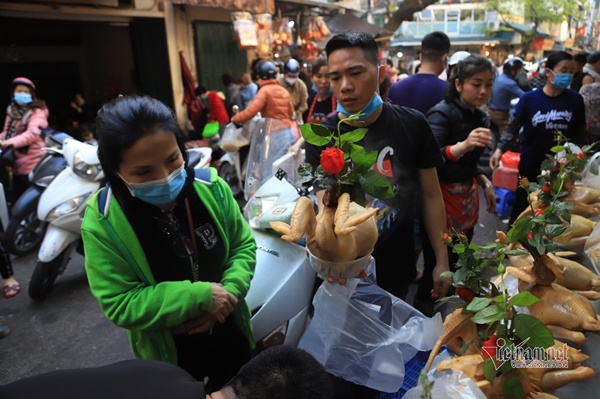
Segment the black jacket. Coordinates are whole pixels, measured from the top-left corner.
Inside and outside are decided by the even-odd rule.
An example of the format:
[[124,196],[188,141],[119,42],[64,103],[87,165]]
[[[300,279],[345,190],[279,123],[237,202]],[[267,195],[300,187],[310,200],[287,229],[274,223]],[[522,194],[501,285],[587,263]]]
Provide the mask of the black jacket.
[[479,166],[479,160],[484,151],[484,148],[477,148],[468,152],[461,158],[457,161],[450,160],[446,154],[446,147],[456,144],[457,142],[466,140],[470,132],[476,128],[482,127],[489,128],[490,116],[479,108],[472,112],[459,100],[455,98],[451,103],[444,100],[437,104],[428,111],[427,116],[428,121],[439,144],[442,155],[445,161],[443,165],[437,168],[439,180],[445,182],[460,182],[465,181],[484,173]]

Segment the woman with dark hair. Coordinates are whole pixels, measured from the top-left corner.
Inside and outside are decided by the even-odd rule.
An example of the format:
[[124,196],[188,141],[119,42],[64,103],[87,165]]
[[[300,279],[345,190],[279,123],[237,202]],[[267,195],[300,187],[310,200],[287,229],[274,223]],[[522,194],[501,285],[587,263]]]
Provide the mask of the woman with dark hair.
[[[496,200],[492,184],[478,165],[485,148],[491,141],[491,132],[489,128],[490,117],[480,107],[485,104],[491,94],[495,75],[494,68],[490,61],[480,55],[470,55],[458,63],[445,90],[444,99],[428,111],[427,119],[439,144],[442,155],[445,161],[437,170],[444,201],[448,228],[464,232],[470,241],[473,237],[474,231],[479,215],[479,195],[478,184],[483,187],[488,213],[495,210]],[[433,302],[429,293],[433,284],[430,273],[424,272],[415,299],[421,303],[429,301],[432,306]],[[431,245],[424,236],[423,251],[426,256],[424,263],[425,271],[435,266],[435,259],[427,259],[427,254],[434,253],[427,248]],[[452,269],[459,258],[449,247],[448,252],[449,264]]]
[[82,226],[82,235],[86,256],[85,266],[91,290],[108,319],[127,330],[135,358],[160,360],[179,365],[200,381],[208,377],[207,392],[219,390],[250,358],[254,345],[249,310],[244,299],[249,287],[256,261],[256,242],[228,186],[212,168],[197,178],[193,169],[186,164],[187,158],[184,146],[184,135],[172,110],[152,97],[131,95],[119,97],[104,105],[97,115],[98,154],[108,185],[89,200]]
[[[519,175],[525,177],[530,181],[535,182],[540,172],[541,164],[555,144],[554,140],[557,132],[561,132],[565,137],[575,144],[580,145],[586,142],[585,132],[586,121],[584,100],[578,92],[569,89],[575,68],[573,56],[567,52],[559,51],[549,56],[546,62],[545,73],[547,77],[546,83],[542,88],[525,93],[520,99],[514,111],[514,115],[499,142],[496,150],[490,159],[490,168],[497,168],[503,152],[511,148],[513,141],[520,137],[520,152]],[[516,197],[509,223],[509,227],[528,206],[527,192],[519,187],[515,187]]]
[[[48,126],[48,120],[49,112],[44,101],[37,98],[35,85],[30,79],[23,77],[16,77],[10,84],[11,101],[8,107],[4,127],[0,135],[0,146],[3,152],[12,151],[14,155],[14,164],[0,166],[0,179],[5,188],[10,187],[7,196],[14,201],[26,190],[29,185],[28,176],[44,153],[43,147],[46,145],[41,137],[41,131]],[[7,167],[12,168],[12,184],[9,183]]]

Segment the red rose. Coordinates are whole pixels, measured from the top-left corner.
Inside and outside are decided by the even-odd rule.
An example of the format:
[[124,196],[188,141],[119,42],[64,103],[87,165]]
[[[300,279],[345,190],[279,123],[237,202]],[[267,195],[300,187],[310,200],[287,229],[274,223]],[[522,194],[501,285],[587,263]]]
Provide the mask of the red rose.
[[475,294],[471,289],[464,287],[458,287],[456,291],[458,296],[464,301],[468,303],[469,303],[475,298]]
[[528,179],[525,177],[524,177],[520,179],[520,185],[523,187],[527,187],[529,183]]
[[532,233],[533,232],[529,231],[526,236],[527,241],[528,240],[532,240],[533,238]]
[[584,158],[585,154],[582,152],[581,152],[577,154],[577,158],[580,159]]
[[451,241],[451,237],[446,233],[445,232],[442,236],[442,240],[446,243],[450,243]]
[[344,154],[342,150],[336,147],[330,147],[332,148],[327,148],[321,152],[320,163],[323,169],[327,173],[332,174],[336,174],[340,173],[343,169],[345,165]]
[[542,215],[544,211],[541,209],[536,209],[534,212],[535,216],[540,216]]
[[543,192],[548,194],[552,192],[552,189],[549,184],[547,184],[547,183],[543,185],[542,190]]
[[482,348],[483,353],[482,354],[483,358],[494,358],[496,357],[497,345],[497,339],[496,335],[493,335],[483,343]]

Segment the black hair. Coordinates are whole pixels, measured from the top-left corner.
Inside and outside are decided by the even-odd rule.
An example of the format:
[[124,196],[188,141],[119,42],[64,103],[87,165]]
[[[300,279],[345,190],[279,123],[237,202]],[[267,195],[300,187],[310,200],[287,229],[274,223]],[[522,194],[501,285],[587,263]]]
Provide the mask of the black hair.
[[435,61],[440,60],[442,56],[450,51],[450,40],[448,36],[443,32],[439,31],[434,31],[424,36],[421,43],[421,59],[424,60]]
[[232,73],[228,72],[224,72],[222,75],[221,80],[222,78],[222,83],[226,86],[228,86],[230,84],[235,82],[235,79]]
[[600,51],[593,51],[587,58],[587,63],[592,64],[594,64],[600,61]]
[[587,61],[588,55],[584,53],[581,53],[574,55],[573,58],[576,62],[583,66],[584,65],[588,62]]
[[333,399],[332,381],[322,365],[311,355],[306,351],[291,346],[281,345],[266,349],[250,360],[224,388],[231,388],[238,399],[272,399],[276,398],[295,399]]
[[365,58],[376,67],[379,65],[378,47],[373,37],[363,32],[351,31],[343,33],[337,34],[328,41],[325,48],[327,56],[328,58],[334,51],[349,48],[357,48],[361,49]]
[[553,53],[549,56],[548,57],[546,61],[546,69],[548,69],[553,70],[556,65],[560,62],[566,60],[573,60],[573,56],[569,53],[564,51],[558,51]]
[[202,86],[198,86],[194,91],[196,96],[202,95],[208,91],[206,87]]
[[322,57],[317,57],[313,62],[311,66],[311,73],[313,74],[318,72],[323,66],[327,66],[327,61]]
[[96,120],[96,134],[98,141],[98,156],[106,179],[110,183],[117,198],[129,192],[117,172],[123,160],[121,154],[140,139],[159,130],[173,133],[184,160],[187,162],[187,154],[184,143],[185,139],[183,131],[177,122],[176,116],[173,110],[163,103],[149,96],[135,95],[121,96],[105,103],[98,113]]
[[453,74],[449,79],[444,94],[444,98],[447,102],[451,102],[455,99],[459,98],[460,94],[456,88],[455,82],[457,78],[462,85],[469,78],[476,74],[487,71],[495,72],[495,67],[488,59],[481,55],[475,54],[476,55],[471,55],[462,60],[457,64]]

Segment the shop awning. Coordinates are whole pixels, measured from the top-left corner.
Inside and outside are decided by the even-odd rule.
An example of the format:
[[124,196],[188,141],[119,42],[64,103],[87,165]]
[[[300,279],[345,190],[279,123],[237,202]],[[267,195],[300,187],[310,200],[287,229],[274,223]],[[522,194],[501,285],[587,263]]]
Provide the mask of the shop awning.
[[351,31],[359,31],[371,35],[376,38],[381,38],[383,37],[388,38],[392,36],[392,32],[370,23],[364,19],[360,18],[349,12],[339,13],[330,19],[326,21],[328,27],[332,33],[336,34]]
[[[453,46],[485,45],[488,44],[499,44],[503,42],[500,38],[496,37],[484,36],[474,36],[472,37],[450,37],[452,47]],[[410,46],[421,47],[421,38],[397,38],[391,41],[390,47],[405,47]]]
[[253,14],[258,14],[262,13],[275,14],[275,7],[274,0],[170,0],[174,4],[181,4],[204,7],[217,7],[235,11],[247,11]]

